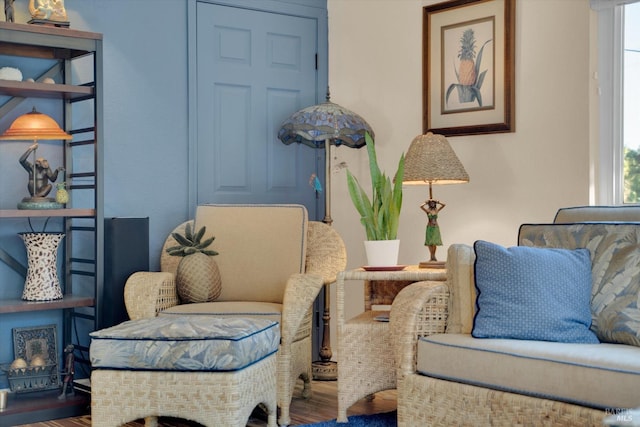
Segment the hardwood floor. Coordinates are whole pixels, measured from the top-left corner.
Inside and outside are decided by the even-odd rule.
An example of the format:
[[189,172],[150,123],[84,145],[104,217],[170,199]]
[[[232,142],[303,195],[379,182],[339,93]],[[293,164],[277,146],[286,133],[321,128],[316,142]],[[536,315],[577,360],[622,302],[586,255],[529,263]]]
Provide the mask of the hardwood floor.
[[[307,424],[334,419],[337,417],[337,381],[314,381],[312,387],[313,393],[311,399],[307,400],[300,397],[300,386],[296,389],[291,406],[291,426]],[[369,414],[387,412],[396,409],[396,390],[378,392],[373,400],[363,399],[354,404],[348,411],[348,415]],[[71,418],[23,425],[20,427],[90,427],[90,416],[83,417]],[[199,425],[180,420],[165,418],[161,418],[158,426],[167,427],[191,427]],[[257,410],[249,421],[247,427],[261,427],[266,426],[266,421]],[[139,427],[144,424],[142,419],[126,424],[127,427]]]

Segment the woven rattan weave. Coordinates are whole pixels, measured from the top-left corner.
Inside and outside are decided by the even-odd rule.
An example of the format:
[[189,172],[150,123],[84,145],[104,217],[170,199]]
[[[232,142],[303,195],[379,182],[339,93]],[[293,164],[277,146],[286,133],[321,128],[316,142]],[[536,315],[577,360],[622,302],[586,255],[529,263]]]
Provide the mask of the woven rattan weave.
[[[281,343],[277,356],[277,403],[280,409],[279,425],[286,425],[290,424],[289,409],[296,381],[301,378],[305,384],[301,395],[307,398],[310,394],[311,366],[311,316],[313,303],[323,285],[329,285],[335,282],[337,273],[346,267],[346,250],[342,239],[333,228],[321,222],[308,221],[305,274],[293,274],[287,283],[282,304],[281,333]],[[127,282],[125,290],[125,301],[128,313],[132,319],[156,316],[159,312],[179,304],[174,278],[174,273],[179,261],[178,257],[168,256],[163,248],[161,256],[162,273],[137,272]],[[164,248],[176,244],[170,235],[166,240]],[[182,233],[187,223],[183,223],[172,231]]]
[[[445,280],[446,274],[444,270],[428,269],[420,269],[415,266],[409,266],[402,271],[368,271],[357,269],[339,273],[337,281],[338,370],[338,422],[347,422],[347,409],[360,399],[379,391],[396,388],[396,368],[392,337],[390,332],[389,323],[378,321],[374,318],[382,312],[368,310],[351,319],[345,319],[344,301],[345,295],[345,281],[352,280],[378,281],[384,283],[429,280]],[[446,313],[447,300],[445,286],[443,286],[441,298],[432,301],[436,311]],[[440,324],[435,324],[432,318],[426,324],[416,323],[415,327],[421,329],[437,327],[444,330],[445,319],[440,319]]]
[[226,372],[127,371],[103,369],[93,370],[91,377],[92,394],[91,399],[91,411],[92,427],[115,427],[136,419],[147,418],[153,426],[153,417],[166,416],[195,421],[206,426],[245,427],[253,409],[260,404],[268,411],[268,426],[276,427],[276,356],[272,355],[240,371]]
[[446,283],[430,282],[421,282],[410,285],[401,291],[393,302],[391,324],[398,374],[397,382],[398,396],[398,427],[413,427],[417,425],[442,426],[477,426],[481,425],[502,426],[600,426],[605,415],[602,411],[565,403],[432,378],[416,373],[416,337],[445,332],[444,325],[448,315],[446,303],[433,305],[434,301],[441,300],[449,291]]

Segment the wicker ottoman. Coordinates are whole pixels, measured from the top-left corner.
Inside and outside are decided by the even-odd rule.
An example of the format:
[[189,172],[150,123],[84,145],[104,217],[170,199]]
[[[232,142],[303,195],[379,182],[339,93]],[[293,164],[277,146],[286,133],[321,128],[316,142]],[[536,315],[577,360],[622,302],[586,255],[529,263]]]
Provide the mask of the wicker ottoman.
[[93,427],[118,426],[136,419],[147,418],[147,424],[152,424],[159,415],[191,420],[209,426],[245,426],[253,409],[261,403],[268,413],[268,426],[276,427],[276,353],[280,339],[278,322],[262,319],[227,319],[204,316],[184,316],[180,317],[160,317],[128,321],[116,326],[92,333],[90,353],[92,365],[91,384],[91,415]]

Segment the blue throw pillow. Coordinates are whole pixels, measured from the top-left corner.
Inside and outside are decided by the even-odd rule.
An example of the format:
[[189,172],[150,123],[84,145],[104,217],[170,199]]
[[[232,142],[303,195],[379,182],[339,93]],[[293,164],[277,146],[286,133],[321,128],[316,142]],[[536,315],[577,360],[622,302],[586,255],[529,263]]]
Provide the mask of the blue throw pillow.
[[588,249],[567,249],[520,247],[505,248],[485,241],[478,241],[474,243],[475,256],[475,284],[477,292],[476,307],[472,336],[478,338],[498,338],[580,343],[599,343],[598,339],[589,328],[592,320],[590,305],[592,282],[590,253]]

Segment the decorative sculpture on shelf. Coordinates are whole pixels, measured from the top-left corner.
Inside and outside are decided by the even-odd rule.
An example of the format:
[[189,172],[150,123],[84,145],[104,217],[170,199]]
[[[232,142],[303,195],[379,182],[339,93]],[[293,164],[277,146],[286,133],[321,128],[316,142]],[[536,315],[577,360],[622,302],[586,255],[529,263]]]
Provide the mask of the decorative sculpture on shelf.
[[73,386],[75,358],[74,355],[74,345],[70,344],[65,347],[64,351],[65,357],[65,363],[64,370],[60,373],[65,376],[63,380],[63,385],[61,393],[58,397],[59,400],[65,400],[68,394],[69,395],[73,396],[75,393]]
[[5,18],[6,22],[14,22],[14,0],[4,0],[4,4]]
[[64,297],[57,272],[57,255],[59,246],[65,235],[64,233],[48,232],[25,232],[18,233],[23,240],[27,251],[27,272],[22,297],[26,301],[51,301],[61,299]]
[[32,19],[28,22],[31,24],[44,24],[65,27],[69,26],[68,18],[64,4],[64,0],[29,0],[28,8]]
[[[62,209],[64,205],[56,202],[53,198],[46,197],[53,187],[50,183],[55,182],[59,172],[65,170],[62,166],[53,171],[49,166],[48,161],[43,158],[37,158],[36,153],[39,140],[61,140],[66,141],[71,140],[72,136],[61,129],[55,120],[45,114],[37,112],[34,106],[32,111],[16,118],[11,125],[0,137],[0,141],[32,141],[32,145],[28,149],[20,158],[19,162],[29,174],[28,190],[31,196],[23,199],[18,205],[18,209]],[[28,157],[33,152],[33,162],[29,162]]]
[[66,186],[66,182],[63,182],[56,184],[57,189],[55,197],[56,202],[61,204],[65,204],[69,202],[69,194],[65,187]]
[[61,208],[63,206],[55,201],[55,199],[46,197],[50,192],[52,188],[52,183],[57,181],[59,171],[64,171],[64,167],[59,167],[54,171],[51,169],[47,160],[41,157],[35,159],[33,163],[29,162],[28,158],[31,153],[35,153],[38,147],[38,143],[33,143],[20,158],[19,161],[25,170],[29,173],[28,190],[31,197],[23,199],[21,205],[28,208]]

